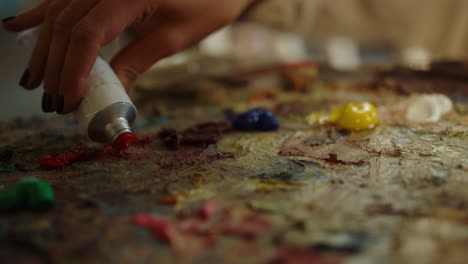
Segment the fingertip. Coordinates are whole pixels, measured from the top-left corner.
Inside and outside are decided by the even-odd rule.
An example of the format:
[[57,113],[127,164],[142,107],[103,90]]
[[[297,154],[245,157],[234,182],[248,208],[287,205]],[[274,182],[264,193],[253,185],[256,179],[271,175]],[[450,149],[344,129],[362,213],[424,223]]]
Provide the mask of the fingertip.
[[14,20],[16,17],[17,16],[9,16],[11,17],[7,17],[2,19],[2,23],[6,24],[10,21]]
[[8,17],[3,19],[2,22],[3,25],[6,30],[12,32],[17,32],[22,31],[35,26],[39,24],[39,22],[33,21],[28,21],[26,22],[24,18],[18,18],[18,16],[14,16],[12,17]]
[[30,77],[30,73],[29,69],[26,69],[23,73],[20,79],[19,84],[21,86],[26,89],[28,89],[28,84]]
[[9,22],[3,23],[5,29],[10,32],[20,32],[26,30],[35,26],[37,26],[40,24],[26,25],[22,25],[18,24],[13,21],[11,22]]
[[59,93],[56,97],[56,113],[60,115],[63,113],[64,109],[64,96],[60,94]]
[[45,12],[46,12],[49,1],[43,1],[41,4],[35,7],[16,16],[7,17],[2,20],[2,24],[7,31],[16,32],[22,31],[39,25],[42,23]]
[[74,106],[73,102],[74,101],[69,99],[71,98],[64,98],[66,97],[62,94],[58,94],[56,97],[56,113],[60,115],[68,114],[69,113],[73,112],[73,110],[78,106]]
[[25,69],[25,70],[21,76],[21,77],[18,83],[20,86],[27,90],[33,90],[39,87],[42,82],[42,77],[39,75],[35,74],[34,69],[32,72],[29,67]]
[[41,102],[41,108],[44,113],[49,113],[54,112],[56,111],[54,103],[55,99],[55,96],[53,96],[47,92],[45,91],[44,91]]
[[[81,101],[81,98],[77,99],[73,98],[64,98],[66,97],[60,98],[58,96],[57,100],[63,100],[61,101],[57,101],[57,108],[56,110],[57,114],[63,115],[64,114],[68,114],[73,112],[78,108]],[[64,105],[60,105],[60,103],[61,103]]]
[[[86,84],[86,80],[78,81],[77,85],[72,85],[64,83],[61,86],[61,92],[57,95],[56,102],[56,112],[59,114],[67,114],[72,112],[76,110],[81,102],[82,98],[83,89]],[[70,82],[73,83],[75,82]]]
[[17,30],[17,26],[18,27],[15,22],[16,16],[13,16],[9,17],[2,19],[2,23],[5,30],[12,32],[16,32],[20,30]]
[[28,67],[23,73],[20,79],[18,84],[22,87],[27,90],[32,90],[36,88],[40,85],[40,80],[38,84],[36,80],[35,80],[33,75],[32,74]]

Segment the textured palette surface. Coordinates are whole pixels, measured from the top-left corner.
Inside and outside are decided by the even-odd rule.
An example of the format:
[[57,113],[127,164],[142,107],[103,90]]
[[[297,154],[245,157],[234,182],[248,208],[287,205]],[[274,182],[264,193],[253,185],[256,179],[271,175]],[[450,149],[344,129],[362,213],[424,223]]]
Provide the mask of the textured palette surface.
[[[364,80],[353,75],[328,74],[320,72],[304,91],[289,91],[277,79],[233,84],[205,77],[181,78],[165,84],[158,84],[150,77],[136,89],[136,102],[142,115],[136,127],[138,135],[147,136],[145,143],[134,146],[124,155],[114,155],[82,138],[72,118],[45,120],[18,120],[2,123],[0,129],[3,147],[13,150],[14,171],[0,173],[0,189],[10,185],[24,177],[37,177],[50,182],[54,189],[57,202],[55,208],[45,212],[21,211],[0,213],[0,258],[2,263],[463,263],[468,257],[468,110],[468,82],[441,77],[447,84],[453,81],[462,88],[453,91],[440,89],[435,92],[446,92],[454,101],[455,109],[435,124],[415,124],[404,121],[404,109],[414,96],[412,91],[423,92],[421,83],[442,83],[427,76],[412,75],[407,78],[396,73],[383,76],[366,71]],[[370,101],[378,107],[380,123],[374,130],[350,132],[329,125],[307,125],[303,118],[311,112],[324,111],[351,101]],[[244,112],[253,107],[263,107],[271,110],[279,120],[279,130],[267,132],[238,131],[226,124],[225,110]],[[56,169],[41,169],[37,159],[47,154],[71,149],[81,142],[100,153]]]

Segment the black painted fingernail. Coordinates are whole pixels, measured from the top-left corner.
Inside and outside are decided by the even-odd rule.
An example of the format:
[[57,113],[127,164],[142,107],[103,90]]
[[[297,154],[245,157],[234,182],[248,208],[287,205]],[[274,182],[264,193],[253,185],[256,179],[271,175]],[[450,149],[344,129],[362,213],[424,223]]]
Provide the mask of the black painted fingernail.
[[62,95],[58,95],[57,98],[57,108],[56,110],[57,114],[61,114],[63,113],[64,105],[64,96]]
[[3,23],[7,22],[16,18],[16,16],[9,16],[11,17],[7,17],[3,19],[2,20]]
[[42,101],[42,108],[43,112],[51,112],[52,100],[52,96],[44,92],[43,94]]
[[29,69],[26,69],[23,74],[20,80],[19,85],[23,87],[23,88],[27,88],[24,86],[28,83],[30,76],[30,74]]

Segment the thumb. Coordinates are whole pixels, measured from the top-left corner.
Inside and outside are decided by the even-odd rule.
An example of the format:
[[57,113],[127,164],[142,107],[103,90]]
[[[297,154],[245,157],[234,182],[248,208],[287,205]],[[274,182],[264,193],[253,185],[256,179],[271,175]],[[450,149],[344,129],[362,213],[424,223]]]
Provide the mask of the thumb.
[[185,48],[189,45],[188,39],[181,28],[176,25],[161,25],[160,27],[146,35],[137,37],[132,41],[111,60],[110,64],[116,74],[127,91],[140,74],[141,74],[151,67],[154,63],[163,58],[173,54]]

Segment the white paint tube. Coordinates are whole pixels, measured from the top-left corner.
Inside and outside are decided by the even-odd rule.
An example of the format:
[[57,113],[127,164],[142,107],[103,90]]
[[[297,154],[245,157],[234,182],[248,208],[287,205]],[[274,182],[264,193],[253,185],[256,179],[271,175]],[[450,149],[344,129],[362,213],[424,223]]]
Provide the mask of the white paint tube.
[[[121,83],[107,62],[100,57],[98,57],[87,79],[88,86],[84,94],[81,102],[78,108],[74,113],[83,131],[91,140],[104,143],[113,143],[122,133],[132,133],[132,127],[135,121],[137,111],[127,94]],[[39,28],[34,28],[21,32],[18,36],[17,40],[22,45],[32,49],[36,42],[38,34]]]

